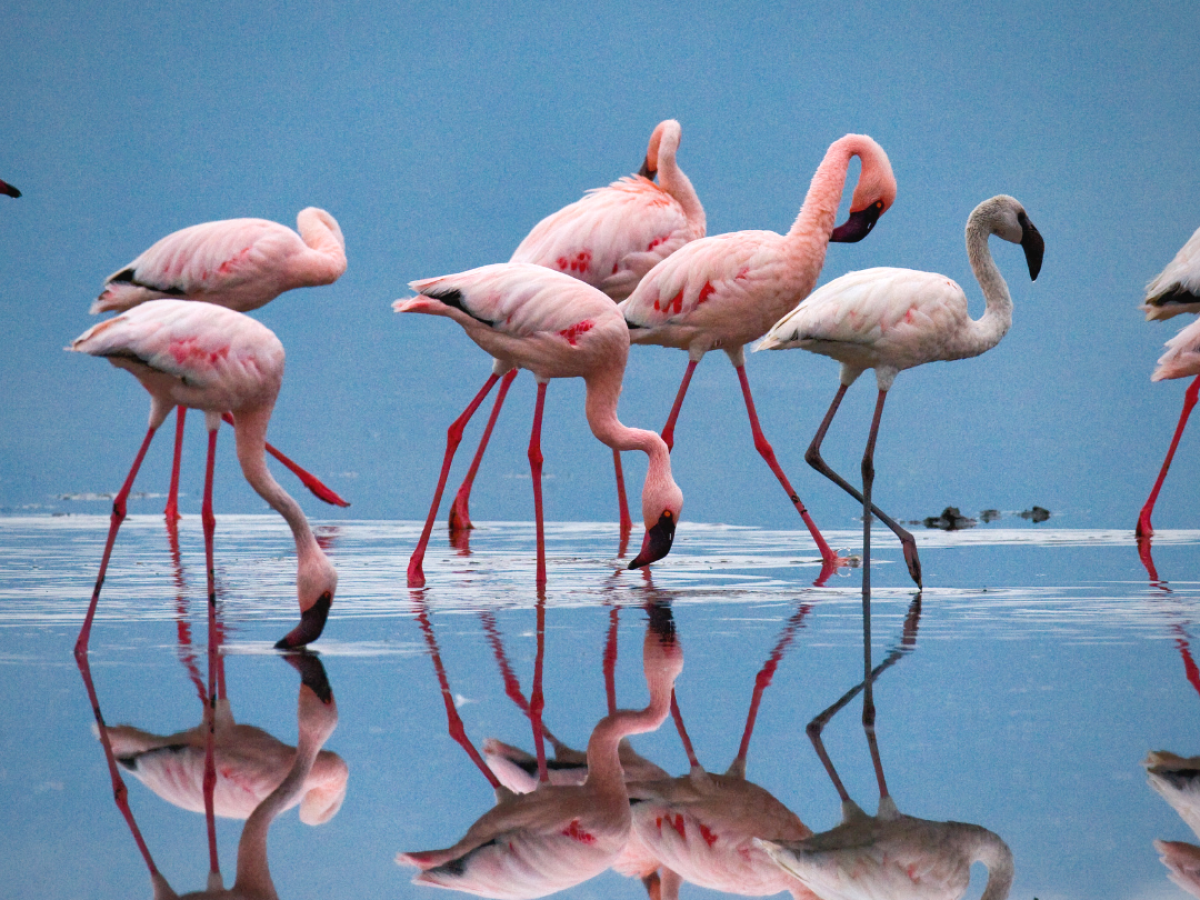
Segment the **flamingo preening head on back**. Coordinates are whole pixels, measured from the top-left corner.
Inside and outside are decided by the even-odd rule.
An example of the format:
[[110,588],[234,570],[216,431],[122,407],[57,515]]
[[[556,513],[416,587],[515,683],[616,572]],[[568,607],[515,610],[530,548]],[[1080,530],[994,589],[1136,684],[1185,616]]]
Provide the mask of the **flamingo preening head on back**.
[[[887,155],[875,141],[865,135],[847,135],[832,144],[815,173],[799,214],[785,236],[769,231],[743,231],[706,237],[685,245],[654,268],[620,306],[635,344],[651,344],[686,349],[690,360],[661,436],[671,448],[675,424],[696,365],[709,350],[724,349],[737,371],[756,449],[767,463],[804,521],[822,558],[822,582],[839,563],[788,480],[760,426],[744,368],[744,346],[765,334],[772,324],[809,294],[819,277],[829,241],[854,242],[866,236],[895,200],[896,184]],[[842,226],[834,227],[850,161],[857,156],[863,165],[850,205],[850,218]]]
[[[687,243],[705,235],[705,212],[691,183],[675,160],[682,136],[679,122],[667,119],[654,128],[640,173],[587,192],[585,196],[541,220],[515,250],[509,262],[535,264],[562,272],[597,288],[615,301],[624,300],[651,268]],[[448,522],[452,535],[472,528],[469,512],[470,492],[492,430],[516,370],[504,377],[471,466],[451,505]],[[619,451],[614,449],[622,548],[631,528]]]
[[118,316],[102,321],[77,338],[68,349],[108,359],[113,365],[131,371],[151,395],[150,425],[126,480],[114,501],[109,533],[89,609],[75,648],[77,653],[86,653],[90,630],[117,531],[126,514],[126,501],[152,438],[172,409],[179,405],[205,411],[209,436],[203,514],[210,601],[214,598],[212,488],[217,434],[224,412],[234,417],[237,453],[244,476],[257,493],[284,518],[293,533],[298,555],[297,590],[302,622],[276,645],[288,650],[315,641],[322,632],[337,586],[337,572],[317,542],[300,507],[276,482],[265,465],[264,446],[269,421],[282,381],[285,349],[269,329],[245,315],[213,304],[171,300],[145,302]]
[[629,347],[629,334],[618,308],[598,290],[558,272],[530,264],[504,263],[411,283],[418,296],[394,302],[396,312],[417,312],[453,318],[495,361],[493,374],[450,430],[442,470],[422,536],[409,562],[408,586],[424,587],[423,559],[451,463],[465,425],[496,381],[514,368],[530,369],[539,385],[529,455],[533,478],[538,551],[537,584],[546,582],[542,502],[540,433],[546,386],[553,378],[582,377],[586,385],[586,416],[593,434],[605,444],[619,450],[642,450],[650,459],[642,493],[642,510],[646,531],[641,551],[629,568],[641,567],[664,557],[670,550],[684,497],[672,478],[669,451],[656,432],[626,427],[617,419],[617,405]]

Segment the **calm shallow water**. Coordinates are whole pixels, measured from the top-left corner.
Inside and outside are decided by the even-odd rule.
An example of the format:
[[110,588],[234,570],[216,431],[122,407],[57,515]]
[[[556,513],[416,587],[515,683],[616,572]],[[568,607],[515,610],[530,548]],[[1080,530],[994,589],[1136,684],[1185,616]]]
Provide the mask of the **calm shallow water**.
[[[1151,584],[1129,532],[1048,529],[1043,526],[918,533],[926,575],[914,643],[875,685],[880,748],[891,794],[908,815],[981,824],[1005,838],[1017,860],[1012,897],[1184,897],[1157,859],[1153,839],[1198,841],[1177,813],[1149,788],[1140,762],[1151,749],[1200,754],[1200,680],[1189,667],[1200,604],[1200,532],[1163,532],[1154,542],[1154,561],[1165,584]],[[280,897],[439,896],[394,862],[396,852],[450,846],[494,803],[489,784],[450,735],[429,645],[435,642],[468,737],[478,746],[491,736],[531,750],[531,726],[507,692],[499,661],[505,659],[528,697],[537,649],[532,524],[495,522],[473,532],[469,556],[451,550],[439,536],[426,562],[427,590],[408,592],[403,573],[419,528],[415,523],[350,522],[318,529],[341,573],[338,597],[319,649],[341,717],[325,748],[341,756],[349,773],[342,807],[328,823],[310,828],[286,812],[270,830],[271,871]],[[757,675],[775,652],[779,665],[765,690],[749,749],[747,774],[818,832],[841,819],[836,793],[804,733],[806,723],[862,678],[860,570],[846,569],[814,588],[819,566],[806,534],[685,523],[671,556],[648,578],[617,568],[614,525],[564,524],[549,527],[550,583],[545,595],[545,722],[564,743],[580,748],[606,709],[604,652],[616,623],[615,696],[620,707],[647,703],[640,656],[648,602],[670,603],[685,660],[676,695],[699,761],[722,772],[737,753]],[[6,842],[0,856],[15,896],[76,897],[151,896],[148,874],[113,797],[84,684],[70,651],[88,601],[107,526],[107,517],[0,519],[0,655],[11,690],[0,734]],[[203,715],[197,681],[205,677],[206,608],[202,541],[197,520],[184,520],[175,556],[159,516],[128,519],[119,539],[92,638],[91,669],[104,719],[165,735],[195,727]],[[228,694],[233,717],[295,745],[299,678],[269,647],[296,621],[291,535],[276,517],[221,517],[216,554]],[[158,867],[177,892],[202,889],[209,864],[203,816],[172,806],[127,775],[133,813]],[[875,534],[873,655],[877,662],[900,643],[915,595],[894,541]],[[878,795],[855,700],[826,729],[827,747],[851,795],[872,812]],[[632,739],[639,753],[676,775],[689,765],[670,718],[657,732]],[[571,896],[644,897],[640,882],[608,872],[565,893]],[[241,820],[218,819],[221,867],[232,884]],[[834,532],[830,544],[856,552],[862,535]],[[685,883],[683,897],[712,893]],[[968,897],[983,889],[980,868]]]

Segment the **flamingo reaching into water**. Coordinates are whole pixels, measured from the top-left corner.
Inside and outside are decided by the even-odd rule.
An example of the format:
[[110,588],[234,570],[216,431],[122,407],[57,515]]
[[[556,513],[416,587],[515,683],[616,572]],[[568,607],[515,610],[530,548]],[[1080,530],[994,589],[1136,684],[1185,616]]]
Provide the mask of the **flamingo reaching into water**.
[[537,537],[537,585],[545,585],[546,575],[542,500],[540,435],[546,386],[552,378],[583,377],[586,385],[586,415],[593,434],[606,445],[621,450],[642,450],[650,459],[642,493],[642,509],[646,530],[641,551],[628,567],[637,568],[662,558],[669,552],[683,503],[682,493],[672,478],[668,448],[656,432],[625,427],[617,418],[617,404],[628,353],[629,335],[618,309],[602,292],[566,275],[531,264],[503,262],[462,273],[412,282],[417,297],[395,301],[396,312],[416,312],[445,316],[459,323],[471,338],[495,360],[493,374],[449,430],[442,469],[426,523],[408,566],[408,587],[424,587],[423,560],[451,463],[465,425],[498,379],[516,368],[530,369],[539,385],[529,452],[533,480]]
[[117,531],[126,514],[126,500],[153,436],[172,409],[179,405],[205,411],[209,437],[203,513],[210,603],[214,603],[212,486],[217,434],[223,413],[230,413],[235,419],[237,452],[244,476],[257,493],[284,518],[294,534],[298,557],[297,590],[302,622],[275,646],[282,649],[294,648],[316,640],[322,632],[336,588],[338,574],[316,540],[300,507],[274,480],[266,465],[264,449],[267,427],[283,376],[284,348],[269,329],[245,315],[212,304],[173,300],[152,300],[94,326],[74,341],[69,349],[107,358],[114,366],[130,370],[152,396],[149,428],[125,482],[114,500],[109,532],[92,598],[76,646],[76,655],[86,654],[90,630]]
[[[696,365],[709,350],[724,349],[737,371],[756,447],[796,507],[816,543],[823,562],[822,581],[838,562],[783,472],[759,424],[744,367],[744,345],[762,336],[774,321],[806,297],[818,280],[829,241],[853,242],[865,237],[894,201],[897,186],[887,156],[877,142],[863,135],[847,135],[832,144],[817,170],[797,218],[786,236],[767,231],[744,231],[708,237],[689,243],[655,267],[621,305],[634,344],[654,344],[688,350],[689,362],[662,435],[669,449],[672,445],[675,423]],[[856,156],[863,162],[861,174],[852,199],[850,220],[839,228],[833,228],[850,160]]]
[[1155,381],[1196,376],[1185,392],[1182,411],[1158,477],[1149,496],[1140,512],[1135,532],[1140,539],[1149,538],[1153,533],[1151,518],[1154,507],[1188,420],[1200,394],[1200,320],[1196,320],[1183,329],[1173,338],[1166,343],[1167,351],[1159,360],[1150,380]]
[[[1002,194],[980,203],[971,213],[966,228],[966,244],[971,266],[986,298],[986,311],[979,321],[970,319],[965,294],[955,282],[940,274],[893,268],[876,268],[850,273],[821,287],[771,328],[756,350],[800,347],[841,361],[841,385],[805,456],[807,462],[864,504],[864,516],[877,515],[900,539],[910,574],[919,587],[922,583],[920,563],[914,537],[869,501],[874,474],[873,453],[885,398],[898,372],[927,362],[975,357],[994,347],[1009,329],[1012,317],[1012,301],[1006,284],[990,254],[987,241],[991,234],[1023,247],[1031,279],[1036,280],[1042,263],[1045,242],[1018,201]],[[821,443],[848,387],[867,369],[875,368],[879,395],[863,461],[863,490],[861,494],[829,467],[820,456]]]
[[1197,229],[1172,260],[1157,277],[1148,284],[1143,302],[1139,308],[1146,313],[1146,320],[1157,320],[1166,319],[1182,313],[1200,313],[1200,229]]
[[[668,609],[652,610],[643,649],[643,667],[650,703],[641,711],[619,710],[602,718],[593,729],[587,748],[587,775],[583,785],[555,785],[544,781],[531,793],[516,794],[497,786],[497,805],[474,823],[460,841],[447,849],[399,854],[397,862],[416,866],[421,871],[413,881],[491,897],[535,898],[579,884],[605,871],[618,858],[630,835],[630,807],[618,750],[623,737],[655,730],[668,715],[673,685],[683,668],[682,650],[674,636]],[[493,781],[494,777],[480,759],[477,764]]]
[[[187,227],[164,237],[105,281],[105,288],[89,309],[92,314],[125,311],[149,300],[172,298],[206,302],[244,313],[258,309],[282,293],[295,288],[331,284],[346,271],[345,241],[337,221],[328,212],[310,206],[297,215],[298,232],[272,221],[250,218],[215,221]],[[179,518],[177,498],[186,407],[177,407],[176,437],[171,482],[165,514],[170,522]],[[268,443],[266,448],[324,502],[344,507],[350,504]]]
[[[626,298],[651,268],[688,242],[705,236],[706,215],[691,183],[675,161],[681,138],[681,125],[675,120],[664,120],[653,130],[641,172],[603,187],[591,190],[581,199],[541,220],[515,250],[510,262],[530,263],[555,269],[594,286],[617,302]],[[516,372],[504,377],[478,448],[448,515],[451,533],[472,528],[469,515],[469,498],[472,484],[511,381]],[[623,543],[631,528],[619,451],[614,450]]]
[[15,198],[21,197],[21,193],[16,187],[1,180],[0,181],[0,193]]

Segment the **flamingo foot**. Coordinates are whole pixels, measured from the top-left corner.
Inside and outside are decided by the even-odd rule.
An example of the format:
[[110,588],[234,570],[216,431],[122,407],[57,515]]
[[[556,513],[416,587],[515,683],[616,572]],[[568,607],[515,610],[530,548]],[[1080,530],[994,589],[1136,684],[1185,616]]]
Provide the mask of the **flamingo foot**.
[[903,553],[908,569],[910,575],[919,588],[923,590],[922,575],[922,569],[917,550],[915,541],[910,535],[907,540],[902,540]]
[[1136,537],[1140,539],[1148,539],[1153,536],[1154,530],[1151,524],[1151,510],[1144,507],[1139,516],[1135,532]]
[[176,523],[180,521],[182,517],[178,511],[177,500],[176,496],[172,493],[164,510],[164,516],[167,521],[169,527],[173,527]]
[[350,507],[351,503],[308,473],[298,474],[299,478],[312,494],[325,503],[344,508]]
[[424,588],[426,583],[425,577],[423,571],[422,561],[416,558],[410,560],[407,572],[407,586],[410,588]]

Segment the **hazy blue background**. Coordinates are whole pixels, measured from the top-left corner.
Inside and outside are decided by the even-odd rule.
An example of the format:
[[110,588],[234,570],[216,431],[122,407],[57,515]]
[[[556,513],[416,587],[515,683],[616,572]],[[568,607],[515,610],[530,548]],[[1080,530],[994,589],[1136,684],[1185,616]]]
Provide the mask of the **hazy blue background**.
[[[888,151],[901,189],[895,206],[863,244],[831,247],[822,281],[868,265],[898,265],[944,272],[979,297],[961,242],[966,215],[978,201],[1002,191],[1020,198],[1047,241],[1043,277],[1031,286],[1017,248],[993,247],[1017,302],[1014,327],[1003,343],[984,358],[907,373],[896,382],[878,452],[878,501],[901,519],[929,515],[952,503],[968,511],[1049,507],[1066,527],[1132,526],[1167,444],[1184,385],[1149,383],[1150,369],[1176,324],[1145,324],[1135,308],[1142,289],[1198,226],[1196,5],[1171,3],[1088,5],[1034,3],[658,5],[595,2],[567,12],[555,4],[231,3],[67,4],[56,0],[9,9],[0,39],[0,175],[26,194],[0,200],[0,326],[9,341],[0,366],[8,409],[0,444],[0,507],[102,512],[102,504],[54,499],[65,492],[116,490],[145,427],[146,395],[130,376],[60,349],[93,322],[86,309],[105,278],[167,232],[205,220],[254,215],[291,224],[306,204],[336,215],[348,240],[349,272],[334,286],[288,294],[257,314],[287,345],[289,370],[271,436],[355,502],[344,515],[304,497],[309,514],[407,519],[424,516],[449,423],[487,375],[489,360],[449,321],[391,313],[408,281],[503,260],[540,217],[639,166],[653,125],[670,116],[684,125],[680,160],[706,206],[710,232],[790,226],[825,147],[846,131],[871,133]],[[733,372],[721,354],[699,368],[677,435],[675,473],[688,498],[685,519],[792,528],[798,520],[753,450]],[[794,351],[750,357],[748,369],[768,435],[819,523],[850,528],[855,505],[804,466],[801,454],[836,388],[836,364]],[[608,452],[586,432],[578,382],[552,386],[545,443],[549,519],[613,519]],[[526,456],[533,380],[519,379],[472,506],[477,519],[530,517]],[[620,415],[629,424],[660,428],[686,362],[682,352],[638,348],[632,353]],[[827,459],[855,479],[875,388],[866,379],[853,391],[827,444]],[[1196,522],[1184,489],[1200,474],[1196,440],[1186,441],[1155,524],[1180,527]],[[227,437],[219,509],[258,512],[263,504],[235,475]],[[184,512],[198,511],[203,452],[197,419],[187,449]],[[164,433],[138,487],[165,491],[168,454]]]

